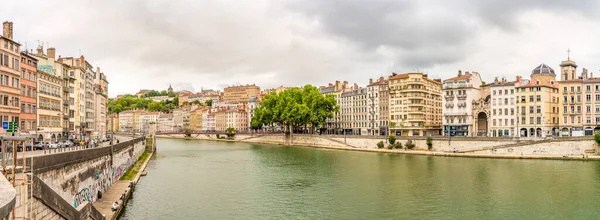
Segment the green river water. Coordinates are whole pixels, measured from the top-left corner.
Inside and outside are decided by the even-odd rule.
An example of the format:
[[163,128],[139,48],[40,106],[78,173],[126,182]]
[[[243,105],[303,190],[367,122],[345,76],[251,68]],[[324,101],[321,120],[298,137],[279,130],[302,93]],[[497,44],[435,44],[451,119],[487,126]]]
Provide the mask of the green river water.
[[445,219],[600,219],[600,162],[541,160],[486,159],[420,156],[416,155],[400,155],[253,144],[208,141],[159,139],[157,143],[157,153],[146,169],[148,175],[142,178],[120,219],[217,219]]

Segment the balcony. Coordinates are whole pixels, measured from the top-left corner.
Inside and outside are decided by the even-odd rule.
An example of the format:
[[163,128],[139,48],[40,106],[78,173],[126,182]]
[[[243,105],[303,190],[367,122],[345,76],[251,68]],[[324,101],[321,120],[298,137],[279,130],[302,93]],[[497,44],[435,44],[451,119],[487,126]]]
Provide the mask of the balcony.
[[452,101],[454,99],[454,95],[445,95],[444,97],[446,101]]
[[470,88],[474,87],[470,84],[465,84],[463,85],[444,85],[444,89],[462,88]]
[[448,103],[444,106],[447,108],[451,108],[454,107],[454,104],[450,103]]
[[457,95],[458,100],[466,100],[467,96],[468,95]]

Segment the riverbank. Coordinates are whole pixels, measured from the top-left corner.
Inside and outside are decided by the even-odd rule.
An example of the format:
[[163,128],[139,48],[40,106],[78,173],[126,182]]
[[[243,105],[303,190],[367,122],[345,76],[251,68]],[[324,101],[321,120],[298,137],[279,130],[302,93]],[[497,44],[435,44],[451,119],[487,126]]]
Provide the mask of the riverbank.
[[[588,161],[600,161],[600,155],[580,154],[529,154],[523,153],[525,150],[509,153],[509,149],[531,147],[529,146],[518,146],[499,149],[501,153],[496,152],[499,150],[485,150],[484,147],[475,153],[458,153],[439,151],[416,150],[388,149],[358,147],[342,142],[321,137],[310,137],[318,140],[303,141],[299,144],[294,143],[290,144],[284,140],[279,142],[271,138],[263,138],[264,136],[254,138],[251,136],[232,140],[208,138],[196,138],[180,136],[166,135],[157,135],[157,138],[184,139],[185,140],[206,140],[230,142],[258,143],[302,147],[319,148],[323,149],[342,150],[382,153],[420,155],[429,156],[452,157],[483,158],[506,159],[527,159],[550,160],[565,160]],[[543,149],[550,148],[553,143],[544,142],[542,143],[535,143],[530,145],[536,145],[545,144],[548,146]],[[560,141],[561,143],[557,144],[558,147],[564,147],[564,141]],[[279,135],[280,139],[283,136]],[[502,146],[500,142],[498,145]]]
[[[104,194],[101,200],[98,201],[93,204],[96,209],[105,216],[106,220],[112,220],[117,219],[123,210],[128,201],[132,194],[135,187],[153,154],[152,152],[148,153],[144,152],[131,168],[124,174],[122,178],[113,184]],[[112,207],[115,201],[118,201],[119,203],[117,210],[113,212]]]

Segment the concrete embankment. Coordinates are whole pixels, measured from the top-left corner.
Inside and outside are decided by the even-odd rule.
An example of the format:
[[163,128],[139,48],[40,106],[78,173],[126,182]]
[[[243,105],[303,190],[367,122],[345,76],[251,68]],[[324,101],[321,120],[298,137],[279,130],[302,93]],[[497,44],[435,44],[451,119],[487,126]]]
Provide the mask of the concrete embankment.
[[[381,141],[386,142],[386,138],[382,137],[362,136],[347,136],[303,135],[293,134],[293,139],[282,134],[270,135],[236,135],[235,140],[218,139],[213,135],[194,135],[187,137],[181,134],[175,135],[157,135],[158,138],[169,138],[195,140],[206,140],[285,145],[343,150],[385,153],[459,157],[486,158],[529,159],[578,160],[600,160],[600,156],[596,154],[598,147],[591,138],[563,138],[552,140],[519,140],[495,138],[453,138],[449,141],[444,138],[432,138],[432,151],[426,150],[426,139],[422,137],[410,137],[417,147],[413,150],[393,149],[380,149],[375,146]],[[397,141],[405,145],[409,138],[399,136]]]

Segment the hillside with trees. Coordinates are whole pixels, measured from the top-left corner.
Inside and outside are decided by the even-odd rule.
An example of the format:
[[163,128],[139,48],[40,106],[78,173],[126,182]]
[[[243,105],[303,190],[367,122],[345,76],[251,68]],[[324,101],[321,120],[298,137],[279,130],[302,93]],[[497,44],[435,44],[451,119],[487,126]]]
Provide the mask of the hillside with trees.
[[[175,94],[173,100],[162,101],[158,102],[150,100],[145,97],[139,98],[135,96],[131,95],[127,95],[119,99],[111,99],[108,104],[108,113],[113,115],[113,113],[117,114],[123,111],[131,110],[136,109],[144,109],[150,111],[157,111],[167,113],[178,107],[178,98]],[[151,95],[147,97],[152,97]]]

